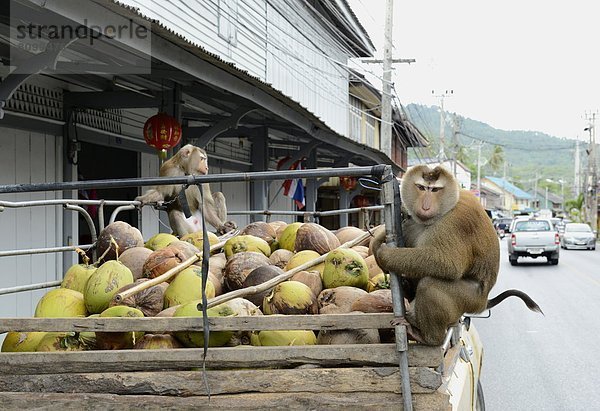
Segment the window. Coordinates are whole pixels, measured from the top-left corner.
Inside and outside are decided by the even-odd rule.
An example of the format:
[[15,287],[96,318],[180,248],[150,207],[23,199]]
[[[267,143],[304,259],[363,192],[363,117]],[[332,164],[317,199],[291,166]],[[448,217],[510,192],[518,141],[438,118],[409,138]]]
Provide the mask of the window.
[[547,221],[537,220],[531,220],[527,221],[516,222],[515,229],[516,232],[529,231],[551,231],[550,225]]
[[238,19],[238,0],[218,0],[218,36],[224,39],[233,46],[237,46],[237,26],[236,26]]
[[350,96],[350,100],[349,133],[349,137],[354,140],[360,142],[362,138],[361,126],[362,124],[362,110],[361,112],[362,105],[360,100],[356,97]]

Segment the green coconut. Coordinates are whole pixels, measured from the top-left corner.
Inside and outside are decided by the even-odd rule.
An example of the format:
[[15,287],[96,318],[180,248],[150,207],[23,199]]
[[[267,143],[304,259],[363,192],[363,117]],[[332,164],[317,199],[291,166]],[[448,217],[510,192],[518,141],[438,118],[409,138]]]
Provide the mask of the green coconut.
[[259,252],[263,254],[267,257],[269,257],[271,253],[271,249],[268,243],[261,238],[250,235],[238,235],[227,240],[223,248],[227,259],[231,258],[232,255],[241,252]]
[[306,284],[296,281],[285,281],[275,286],[269,294],[264,297],[262,306],[264,314],[316,314],[318,310],[317,298],[312,291]]
[[172,242],[178,240],[176,236],[166,233],[158,233],[151,237],[145,242],[144,246],[149,249],[155,251],[163,248],[167,246]]
[[253,346],[286,346],[309,345],[317,345],[317,338],[314,332],[309,330],[263,330],[261,331],[252,333],[250,341]]
[[[175,337],[186,347],[199,348],[204,346],[204,336],[203,332],[184,331],[174,332]],[[203,313],[197,307],[201,300],[196,300],[180,306],[174,313],[172,317],[203,317]],[[233,335],[233,331],[211,331],[209,334],[209,346],[214,347],[225,346]],[[207,309],[207,317],[226,317],[235,315],[235,311],[225,303]]]
[[84,293],[85,305],[89,314],[100,313],[107,309],[111,300],[121,287],[133,283],[133,275],[130,269],[120,262],[115,260],[109,260],[101,265],[91,276],[86,285]]
[[[128,349],[133,348],[137,340],[138,340],[145,334],[142,332],[96,332],[96,348],[103,350]],[[124,317],[135,318],[144,317],[143,312],[140,310],[132,307],[120,305],[108,308],[98,315],[100,318],[107,317]]]
[[[203,248],[203,231],[192,232],[181,237],[181,240],[192,244],[200,250],[204,249]],[[214,245],[219,243],[219,239],[217,235],[209,231],[207,234],[210,246]]]
[[12,331],[8,332],[2,344],[1,352],[34,352],[42,339],[45,336],[46,332],[16,332]]
[[[187,303],[191,301],[202,299],[202,269],[197,266],[191,266],[181,271],[171,282],[164,293],[164,308],[168,308],[173,306]],[[205,291],[207,298],[213,298],[215,295],[215,286],[209,279],[206,284]]]
[[[302,250],[293,255],[289,260],[286,265],[284,270],[289,271],[297,267],[306,263],[314,260],[320,257],[319,253],[313,250]],[[324,267],[324,263],[321,263],[306,269],[312,271],[319,271],[322,275]]]
[[325,259],[323,273],[322,275],[324,288],[333,288],[341,286],[352,286],[366,290],[368,284],[369,276],[368,268],[363,258],[355,251],[351,249],[338,249],[330,252]]
[[281,234],[278,241],[280,250],[282,248],[291,251],[295,251],[296,234],[298,230],[303,223],[299,222],[295,222],[297,223],[292,223],[287,225]]
[[61,284],[61,288],[65,288],[77,291],[83,293],[85,289],[85,286],[88,280],[91,276],[97,269],[95,266],[86,264],[75,264],[68,269],[64,275],[63,280]]
[[66,317],[83,317],[87,316],[86,305],[84,301],[84,296],[81,292],[65,288],[58,288],[48,292],[39,300],[35,310],[35,317],[55,318]]
[[35,351],[40,352],[69,351],[82,351],[85,347],[79,339],[77,333],[71,332],[66,333],[64,332],[47,332],[41,339]]

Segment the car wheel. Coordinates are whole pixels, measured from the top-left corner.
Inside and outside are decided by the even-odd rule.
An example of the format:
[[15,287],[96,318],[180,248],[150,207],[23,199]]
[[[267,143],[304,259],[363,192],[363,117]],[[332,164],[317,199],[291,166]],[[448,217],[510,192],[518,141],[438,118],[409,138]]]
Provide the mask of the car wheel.
[[509,261],[512,266],[516,266],[518,264],[517,262],[517,258],[513,258],[509,257]]
[[553,259],[549,259],[549,263],[552,265],[558,265],[559,259],[557,258]]
[[475,410],[478,411],[485,411],[485,401],[481,381],[478,381],[477,386],[477,398],[475,406]]

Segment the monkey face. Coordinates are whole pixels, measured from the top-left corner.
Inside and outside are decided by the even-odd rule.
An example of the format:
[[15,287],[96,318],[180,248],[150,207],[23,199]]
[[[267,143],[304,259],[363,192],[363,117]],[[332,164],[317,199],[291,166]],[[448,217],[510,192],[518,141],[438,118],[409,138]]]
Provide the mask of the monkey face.
[[208,174],[208,170],[207,155],[205,151],[197,147],[194,147],[193,151],[190,153],[187,166],[188,166],[188,173],[196,175],[204,175]]

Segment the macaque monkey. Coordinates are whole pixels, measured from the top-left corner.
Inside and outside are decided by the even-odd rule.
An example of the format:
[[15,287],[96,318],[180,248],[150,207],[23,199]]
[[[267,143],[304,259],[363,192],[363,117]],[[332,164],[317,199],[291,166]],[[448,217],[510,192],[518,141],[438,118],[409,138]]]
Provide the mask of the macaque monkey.
[[523,300],[529,309],[542,313],[540,307],[524,292],[517,290],[508,290],[491,300],[486,299],[496,281],[499,267],[499,243],[491,221],[476,197],[466,190],[461,190],[453,176],[441,166],[432,169],[425,165],[418,165],[409,170],[403,178],[401,192],[405,215],[402,225],[405,248],[392,247],[385,244],[385,230],[379,231],[371,242],[372,251],[379,266],[386,272],[393,272],[405,277],[402,285],[410,304],[405,318],[395,318],[394,324],[405,324],[409,335],[417,341],[430,345],[438,345],[443,342],[448,326],[455,324],[464,313],[478,313],[491,308],[510,296],[516,296]]
[[[190,185],[185,192],[190,211],[193,216],[186,218],[179,200],[178,196],[182,188],[180,185],[166,185],[154,187],[135,199],[145,204],[166,202],[170,225],[175,235],[180,236],[202,230],[202,216],[200,192],[197,185]],[[167,176],[172,177],[188,175],[208,175],[207,153],[202,149],[189,144],[183,147],[160,167],[159,176]],[[220,192],[212,193],[208,183],[202,183],[202,194],[205,207],[204,214],[205,220],[216,229],[218,234],[223,234],[238,227],[233,221],[226,221],[227,217],[226,201],[224,195]]]

